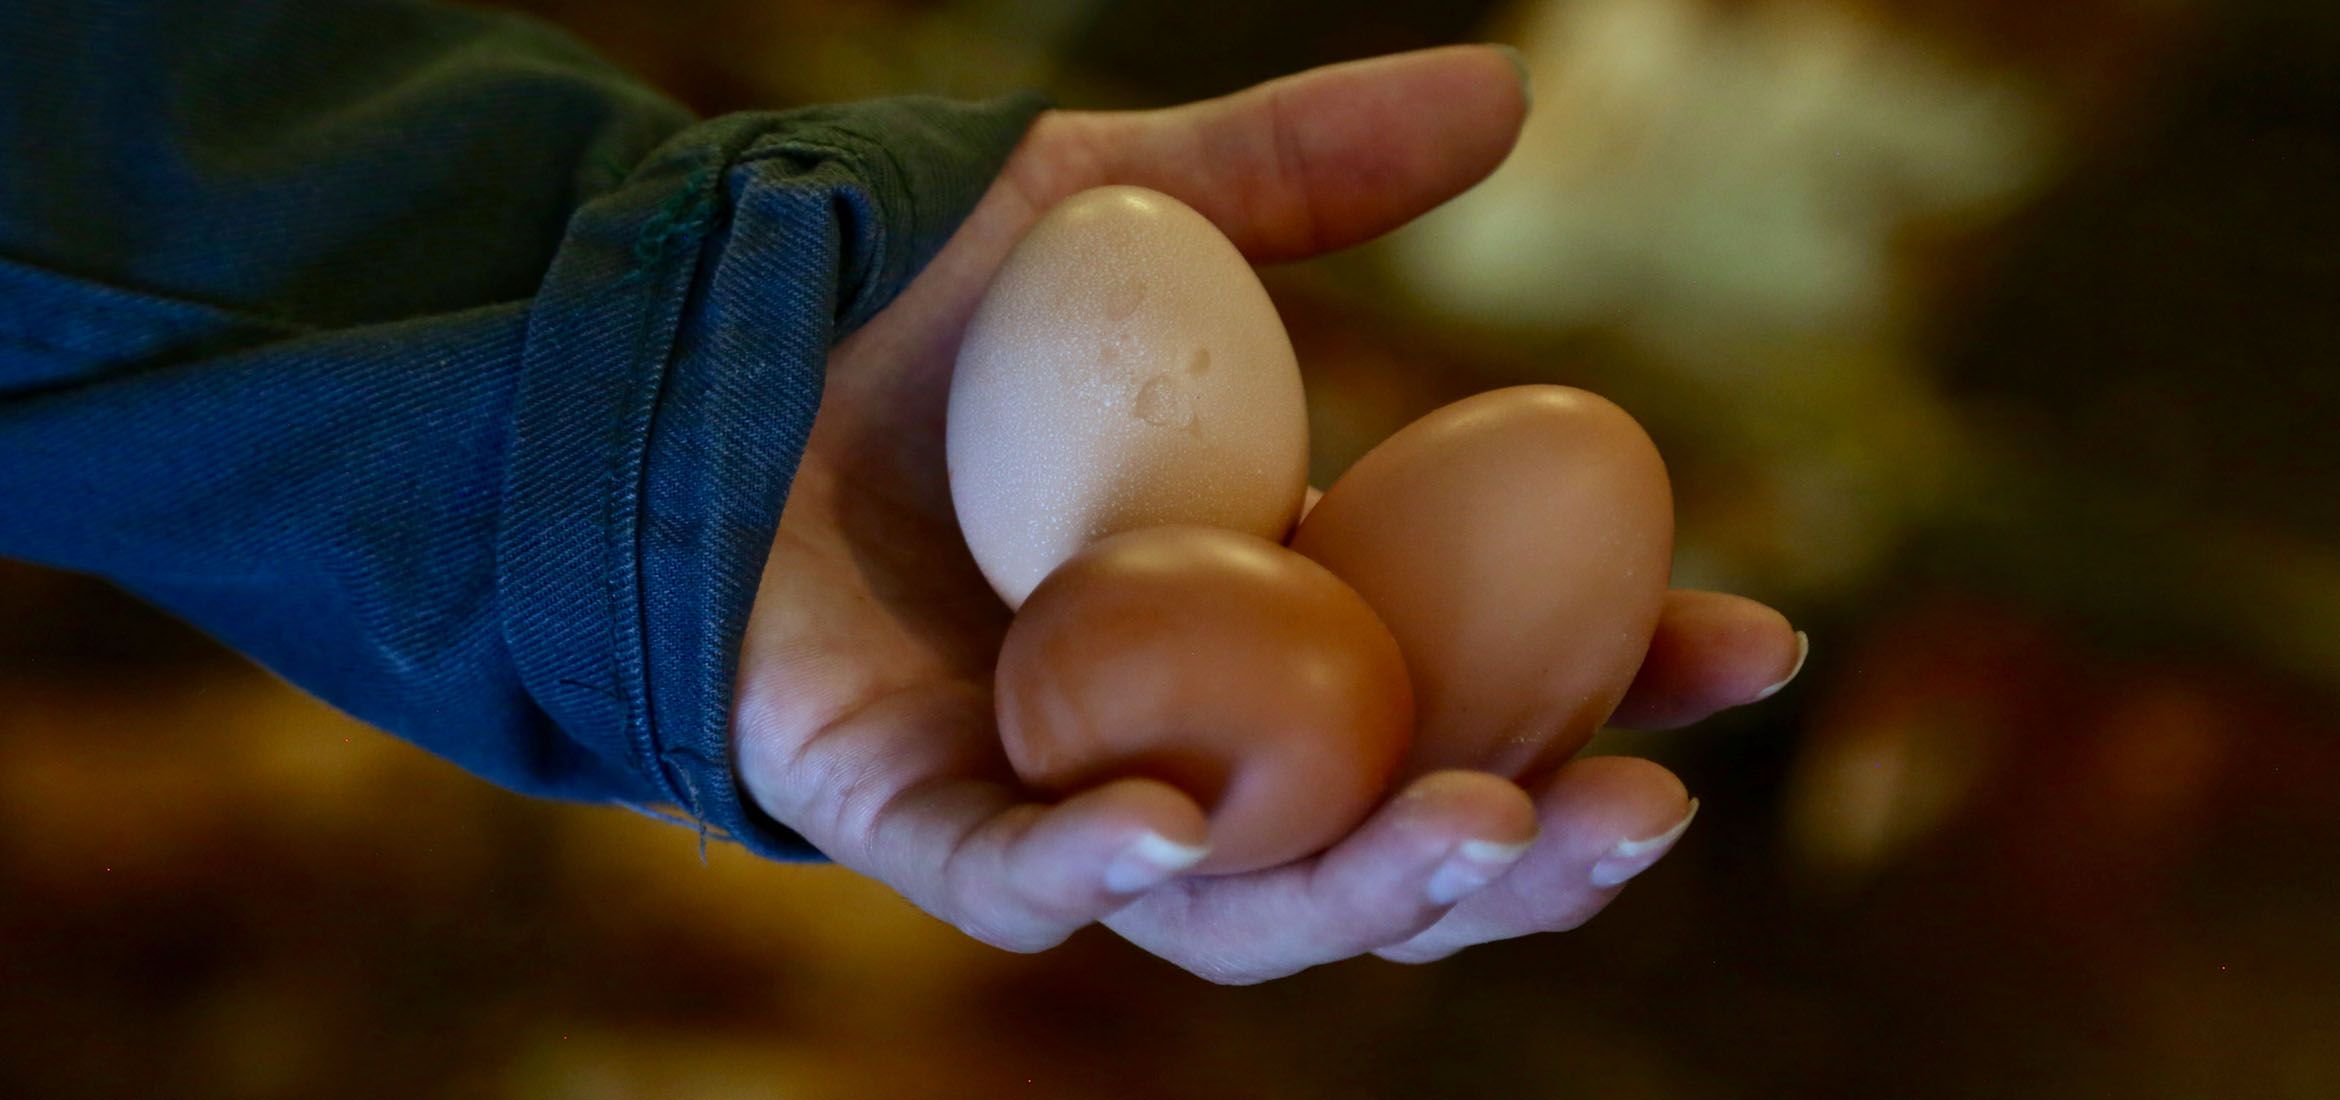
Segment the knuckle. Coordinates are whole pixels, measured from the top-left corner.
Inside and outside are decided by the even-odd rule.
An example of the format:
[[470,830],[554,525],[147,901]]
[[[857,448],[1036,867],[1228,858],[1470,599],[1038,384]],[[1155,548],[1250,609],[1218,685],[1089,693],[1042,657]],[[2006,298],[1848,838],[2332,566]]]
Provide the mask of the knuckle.
[[1440,914],[1431,910],[1399,911],[1393,906],[1388,910],[1361,918],[1354,923],[1328,932],[1322,943],[1327,952],[1347,957],[1400,948],[1435,924]]
[[1603,898],[1565,907],[1551,914],[1536,926],[1535,931],[1549,933],[1569,932],[1581,927],[1600,913],[1606,906],[1608,899]]
[[994,947],[1020,954],[1038,953],[1060,944],[1086,921],[1076,919],[1062,920],[1010,898],[961,890],[955,904],[949,907],[947,921],[969,936]]
[[1036,954],[1061,944],[1069,935],[1069,931],[1061,932],[1031,928],[1009,928],[990,921],[965,919],[952,922],[962,933],[991,947],[1017,954]]
[[1265,967],[1257,964],[1239,963],[1221,960],[1196,960],[1181,964],[1185,969],[1206,981],[1217,985],[1235,987],[1256,985],[1297,972],[1298,968]]
[[1230,987],[1241,987],[1259,984],[1268,979],[1250,972],[1236,969],[1207,966],[1193,971],[1199,978],[1216,985]]
[[1095,905],[1087,898],[1036,898],[1027,902],[1026,906],[1032,916],[1048,924],[1070,927],[1082,926],[1092,921]]
[[1451,957],[1458,952],[1460,948],[1429,948],[1400,944],[1376,950],[1376,955],[1386,961],[1403,965],[1416,966],[1438,962]]

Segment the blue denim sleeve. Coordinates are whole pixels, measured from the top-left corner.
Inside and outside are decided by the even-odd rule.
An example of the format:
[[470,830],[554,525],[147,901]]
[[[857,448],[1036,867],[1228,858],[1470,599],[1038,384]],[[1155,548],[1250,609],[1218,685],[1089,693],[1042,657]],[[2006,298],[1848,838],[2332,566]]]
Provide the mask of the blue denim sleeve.
[[0,44],[0,555],[102,576],[191,621],[324,700],[514,790],[687,817],[776,859],[820,855],[741,797],[729,758],[728,707],[747,610],[818,401],[828,347],[890,300],[965,216],[1043,103],[1035,96],[972,104],[913,98],[698,121],[547,29],[517,18],[393,0],[39,2],[0,3],[13,30]]

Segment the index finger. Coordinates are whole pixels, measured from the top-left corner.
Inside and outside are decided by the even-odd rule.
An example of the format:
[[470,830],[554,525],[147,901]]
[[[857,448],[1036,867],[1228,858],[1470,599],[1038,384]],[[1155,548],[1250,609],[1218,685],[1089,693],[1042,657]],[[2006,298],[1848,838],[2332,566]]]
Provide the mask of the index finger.
[[747,786],[761,807],[843,865],[884,882],[920,908],[983,941],[1011,950],[1036,951],[1056,943],[1206,856],[1207,821],[1189,795],[1153,780],[1125,779],[1088,790],[1053,805],[1030,802],[1008,773],[990,722],[989,695],[962,684],[923,684],[882,695],[841,716],[788,749],[758,737],[741,741],[741,768],[769,777]]

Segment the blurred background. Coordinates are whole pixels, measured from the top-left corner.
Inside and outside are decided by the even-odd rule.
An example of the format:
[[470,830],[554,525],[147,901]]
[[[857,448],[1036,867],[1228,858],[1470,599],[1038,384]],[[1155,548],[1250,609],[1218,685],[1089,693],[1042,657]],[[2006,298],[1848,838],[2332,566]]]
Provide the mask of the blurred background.
[[1643,419],[1670,460],[1681,514],[1677,584],[1734,589],[1776,603],[1813,637],[1811,665],[1781,698],[1674,735],[1605,734],[1600,749],[1651,754],[1680,771],[1706,808],[1682,846],[1591,925],[1412,969],[1365,959],[1248,990],[1209,987],[1095,930],[1036,958],[986,949],[836,868],[773,866],[625,811],[546,805],[507,794],[326,709],[97,583],[0,564],[0,1093],[12,1096],[1141,1097],[2340,1097],[2340,318],[2340,5],[2242,0],[1131,0],[524,0],[702,112],[927,91],[970,96],[1041,86],[1069,106],[1164,106],[1320,63],[1451,41],[1513,42],[1535,71],[1536,105],[1517,153],[1488,183],[1383,243],[1267,274],[1308,374],[1322,483],[1396,426],[1465,392],[1531,380],[1600,390]]

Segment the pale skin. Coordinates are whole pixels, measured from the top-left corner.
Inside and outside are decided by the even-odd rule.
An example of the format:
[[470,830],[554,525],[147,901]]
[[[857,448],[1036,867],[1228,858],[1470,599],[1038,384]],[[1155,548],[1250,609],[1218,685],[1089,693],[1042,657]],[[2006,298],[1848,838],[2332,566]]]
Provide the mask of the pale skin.
[[[983,580],[958,533],[945,477],[943,418],[954,353],[969,314],[1014,240],[1054,201],[1089,187],[1122,182],[1167,192],[1203,212],[1257,264],[1296,260],[1362,242],[1396,227],[1478,181],[1507,155],[1527,109],[1525,90],[1503,52],[1458,46],[1321,69],[1178,109],[1123,113],[1048,112],[1036,122],[969,219],[898,299],[832,352],[822,404],[755,600],[743,649],[733,733],[741,786],[760,807],[843,865],[888,884],[915,905],[982,941],[1015,951],[1042,951],[1092,922],[1209,981],[1242,985],[1369,953],[1400,962],[1429,962],[1474,945],[1578,926],[1607,905],[1627,876],[1664,854],[1667,836],[1691,809],[1683,784],[1654,762],[1613,757],[1578,760],[1527,788],[1490,774],[1451,770],[1417,779],[1321,856],[1235,877],[1178,877],[1160,862],[1116,857],[1206,843],[1206,812],[1180,791],[1151,780],[1120,780],[1050,805],[1020,788],[999,746],[989,687],[1008,611]],[[1756,699],[1800,662],[1798,638],[1778,612],[1733,595],[1670,592],[1652,652],[1615,718],[1620,725],[1670,728]]]

